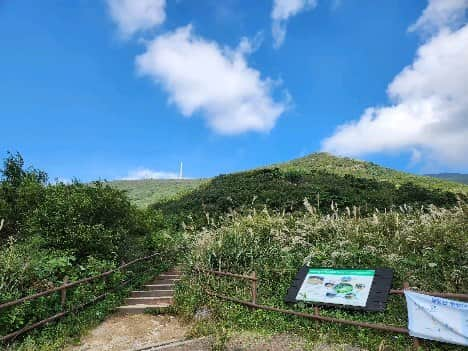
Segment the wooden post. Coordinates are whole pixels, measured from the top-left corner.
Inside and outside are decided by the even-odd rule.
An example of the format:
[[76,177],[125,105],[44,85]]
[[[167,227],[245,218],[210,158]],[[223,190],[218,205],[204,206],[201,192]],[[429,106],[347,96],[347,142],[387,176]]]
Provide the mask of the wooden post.
[[314,306],[314,314],[318,316],[320,314],[319,311],[319,307],[318,306]]
[[416,349],[416,351],[420,349],[421,345],[419,339],[415,337],[413,339],[413,347],[415,351]]
[[[61,289],[61,303],[62,311],[65,307],[66,301],[66,288],[62,288],[64,289]],[[68,276],[65,276],[62,285],[67,285],[68,281]]]
[[[122,267],[124,268],[120,269],[120,272],[123,276],[125,279],[126,273],[126,267]],[[125,265],[125,263],[123,260],[121,266]]]
[[[418,350],[419,350],[421,346],[420,341],[417,337],[412,337],[413,339],[413,349],[417,351]],[[408,282],[405,281],[403,284],[403,289],[406,290],[410,290],[410,286]]]
[[252,296],[252,303],[256,304],[257,292],[257,287],[256,272],[254,271],[251,276],[254,278],[251,282],[252,282],[252,292],[251,290]]

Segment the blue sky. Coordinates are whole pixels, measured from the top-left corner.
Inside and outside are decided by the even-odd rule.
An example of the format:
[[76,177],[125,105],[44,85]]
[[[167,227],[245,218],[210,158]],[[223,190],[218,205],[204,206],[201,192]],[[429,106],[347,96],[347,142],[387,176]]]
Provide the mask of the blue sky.
[[465,85],[468,80],[468,27],[466,23],[467,0],[408,1],[404,0],[265,0],[259,1],[117,0],[35,1],[0,1],[0,115],[1,121],[0,152],[19,151],[28,163],[48,172],[52,178],[88,180],[170,176],[178,170],[179,161],[183,161],[186,177],[206,177],[291,159],[321,150],[372,161],[387,166],[416,173],[468,170],[468,89]]

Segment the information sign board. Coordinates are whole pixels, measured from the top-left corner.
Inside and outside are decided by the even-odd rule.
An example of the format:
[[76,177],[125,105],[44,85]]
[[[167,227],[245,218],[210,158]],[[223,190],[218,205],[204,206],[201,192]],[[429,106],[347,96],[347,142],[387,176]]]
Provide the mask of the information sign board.
[[311,302],[317,302],[357,306],[365,307],[376,270],[343,270],[315,268],[310,268],[297,294],[296,299]]
[[304,266],[300,270],[288,291],[285,301],[295,303],[300,301],[308,303],[331,305],[348,308],[361,309],[372,311],[381,311],[385,309],[388,296],[393,276],[393,271],[389,269],[378,268],[376,269],[351,269],[317,268]]

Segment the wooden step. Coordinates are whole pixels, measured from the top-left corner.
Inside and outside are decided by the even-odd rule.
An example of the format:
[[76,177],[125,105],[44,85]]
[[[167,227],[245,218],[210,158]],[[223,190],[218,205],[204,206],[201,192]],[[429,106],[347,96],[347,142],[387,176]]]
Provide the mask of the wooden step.
[[155,304],[149,305],[143,304],[135,305],[131,305],[121,306],[117,308],[118,313],[129,314],[139,314],[149,310],[164,310],[171,306],[170,304],[165,303],[161,303],[159,304]]
[[131,293],[131,297],[125,299],[125,305],[117,308],[118,313],[133,314],[143,313],[147,310],[156,310],[163,313],[173,304],[174,286],[181,278],[180,272],[175,269],[170,270],[161,274],[151,282],[144,285],[142,290],[134,291]]
[[148,284],[143,286],[146,290],[154,291],[155,290],[173,290],[174,286],[174,284]]
[[174,290],[148,290],[144,291],[134,291],[131,293],[131,297],[150,297],[167,296],[171,296],[171,298],[174,294]]
[[181,274],[182,272],[181,270],[176,268],[173,268],[164,273],[172,273]]
[[161,296],[157,297],[136,297],[126,298],[125,301],[126,305],[137,305],[141,304],[148,305],[153,305],[161,303],[171,304],[173,300],[173,297],[169,296]]
[[165,274],[161,274],[157,277],[164,278],[171,278],[180,279],[181,277],[181,275],[179,274],[175,274],[163,273]]
[[158,278],[151,282],[151,284],[176,284],[179,280],[180,282],[180,278]]
[[145,286],[170,286],[172,291],[175,287],[175,285],[179,282],[175,281],[157,280],[156,280],[152,282],[147,282]]

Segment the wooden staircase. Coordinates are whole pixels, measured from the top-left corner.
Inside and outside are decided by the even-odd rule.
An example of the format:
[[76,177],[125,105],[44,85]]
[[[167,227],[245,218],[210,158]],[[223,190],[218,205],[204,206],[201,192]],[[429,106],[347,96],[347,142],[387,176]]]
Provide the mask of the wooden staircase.
[[131,297],[125,299],[125,305],[118,307],[117,309],[120,313],[133,314],[142,313],[147,310],[158,310],[163,311],[173,304],[174,286],[180,279],[180,271],[175,268],[161,274],[153,281],[143,286],[143,290],[139,290],[131,292]]

